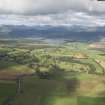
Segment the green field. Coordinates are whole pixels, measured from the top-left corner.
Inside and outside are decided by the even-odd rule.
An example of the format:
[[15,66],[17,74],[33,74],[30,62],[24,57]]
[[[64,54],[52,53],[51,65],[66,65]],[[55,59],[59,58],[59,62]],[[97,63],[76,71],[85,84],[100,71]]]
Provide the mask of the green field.
[[[89,45],[92,43],[80,42],[67,42],[60,44],[50,44],[41,40],[38,41],[34,40],[27,40],[22,39],[11,42],[13,41],[1,41],[2,45],[0,47],[0,80],[1,78],[0,85],[0,105],[7,105],[2,103],[8,101],[8,97],[13,97],[13,99],[7,104],[14,105],[105,105],[105,57],[105,53],[103,50],[95,49],[90,48]],[[20,84],[15,81],[19,79],[23,81]],[[16,89],[20,89],[19,93]]]
[[[13,103],[13,105],[46,105],[85,105],[104,105],[105,103],[105,99],[104,95],[97,95],[100,93],[105,91],[105,89],[100,89],[100,86],[101,85],[105,86],[101,83],[97,84],[95,84],[95,90],[87,89],[91,87],[92,83],[95,79],[91,75],[91,80],[90,80],[87,82],[88,78],[87,80],[80,80],[76,78],[72,78],[68,80],[60,80],[62,81],[56,80],[43,80],[37,79],[34,77],[32,77],[24,78],[24,84],[23,82],[22,87],[23,93],[19,94],[18,95]],[[84,89],[86,90],[81,90],[79,86],[82,85],[82,82],[85,82],[90,83],[90,86],[86,86]],[[101,90],[99,92],[98,89],[99,89]],[[82,86],[81,88],[83,88]]]
[[0,81],[0,105],[2,105],[7,102],[5,101],[7,100],[11,97],[14,97],[16,93],[16,85],[14,81]]

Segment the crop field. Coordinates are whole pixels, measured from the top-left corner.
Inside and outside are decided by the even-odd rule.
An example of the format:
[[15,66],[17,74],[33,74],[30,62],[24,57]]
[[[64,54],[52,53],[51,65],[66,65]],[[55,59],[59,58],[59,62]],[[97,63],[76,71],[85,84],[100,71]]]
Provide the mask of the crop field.
[[99,49],[99,45],[98,48],[93,48],[92,44],[88,42],[64,42],[56,44],[52,42],[48,43],[48,42],[42,40],[24,39],[14,40],[16,41],[8,40],[0,40],[1,45],[0,46],[0,105],[105,105],[105,53],[102,46],[102,50]]

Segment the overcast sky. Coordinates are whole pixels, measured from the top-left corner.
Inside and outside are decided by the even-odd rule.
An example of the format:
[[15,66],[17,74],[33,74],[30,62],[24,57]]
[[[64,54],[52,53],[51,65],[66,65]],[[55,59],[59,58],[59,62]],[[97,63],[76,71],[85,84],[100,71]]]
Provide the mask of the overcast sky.
[[90,26],[104,26],[105,24],[105,2],[97,2],[97,0],[0,0],[0,24],[18,25],[55,25],[67,25],[71,26],[73,25]]

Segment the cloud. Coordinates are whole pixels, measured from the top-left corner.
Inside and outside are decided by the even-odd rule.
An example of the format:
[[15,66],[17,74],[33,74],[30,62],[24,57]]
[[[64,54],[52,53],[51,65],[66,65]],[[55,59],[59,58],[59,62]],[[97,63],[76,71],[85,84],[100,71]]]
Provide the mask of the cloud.
[[105,8],[105,3],[101,2],[97,2],[97,0],[0,0],[0,13],[5,14],[25,14],[29,15],[30,13],[30,15],[41,14],[49,14],[61,12],[70,11],[70,10],[75,11],[79,11],[84,12],[82,11],[89,12],[104,12]]
[[61,25],[68,26],[73,26],[77,25],[82,27],[89,26],[87,27],[105,26],[105,3],[103,2],[99,2],[96,0],[0,0],[0,25],[26,25],[30,26],[39,25],[50,25],[57,26]]
[[59,26],[67,26],[71,27],[74,26],[89,27],[105,26],[105,16],[94,16],[81,12],[76,12],[68,11],[70,12],[56,14],[40,15],[31,16],[15,15],[1,15],[0,18],[0,25],[20,25],[35,26],[39,25],[44,26],[44,25]]

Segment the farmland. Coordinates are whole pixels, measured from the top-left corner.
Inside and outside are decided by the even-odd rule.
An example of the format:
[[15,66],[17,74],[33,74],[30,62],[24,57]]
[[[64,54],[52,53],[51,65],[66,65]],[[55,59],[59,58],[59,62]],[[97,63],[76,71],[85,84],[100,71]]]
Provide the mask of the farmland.
[[[36,39],[38,40],[30,39],[9,40],[0,40],[0,81],[0,105],[6,105],[5,103],[9,96],[14,98],[7,103],[10,105],[85,105],[83,104],[90,105],[104,105],[105,103],[105,55],[104,49],[102,46],[102,50],[99,50],[99,48],[95,48],[95,49],[91,47],[91,43],[87,42],[70,42],[65,41],[57,43],[46,41],[42,39]],[[16,81],[21,81],[19,82]]]

